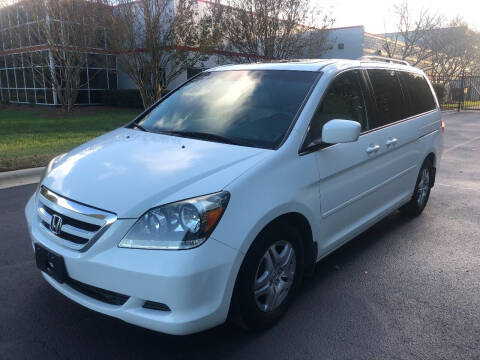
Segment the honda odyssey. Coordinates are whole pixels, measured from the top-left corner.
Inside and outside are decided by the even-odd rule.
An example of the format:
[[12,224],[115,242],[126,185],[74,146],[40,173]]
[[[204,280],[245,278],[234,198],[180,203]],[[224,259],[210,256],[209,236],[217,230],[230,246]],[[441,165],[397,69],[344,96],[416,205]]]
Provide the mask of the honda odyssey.
[[311,271],[315,263],[396,209],[418,216],[426,206],[441,156],[444,129],[438,103],[429,81],[421,71],[404,63],[391,60],[365,58],[358,60],[313,60],[224,66],[204,71],[171,92],[127,125],[97,138],[53,159],[47,167],[36,192],[29,200],[25,211],[37,265],[46,281],[65,296],[86,307],[143,327],[170,334],[190,334],[221,324],[229,318],[248,329],[262,329],[274,324],[285,313],[305,274]]

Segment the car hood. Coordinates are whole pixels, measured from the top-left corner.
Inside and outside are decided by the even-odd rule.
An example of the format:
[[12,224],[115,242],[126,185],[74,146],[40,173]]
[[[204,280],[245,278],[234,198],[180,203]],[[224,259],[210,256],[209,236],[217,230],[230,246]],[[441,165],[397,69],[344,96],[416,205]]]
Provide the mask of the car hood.
[[60,160],[45,178],[42,184],[60,195],[82,203],[116,213],[119,218],[136,218],[152,207],[175,201],[219,191],[259,161],[269,150],[171,136],[121,128],[106,134],[86,143],[71,151]]

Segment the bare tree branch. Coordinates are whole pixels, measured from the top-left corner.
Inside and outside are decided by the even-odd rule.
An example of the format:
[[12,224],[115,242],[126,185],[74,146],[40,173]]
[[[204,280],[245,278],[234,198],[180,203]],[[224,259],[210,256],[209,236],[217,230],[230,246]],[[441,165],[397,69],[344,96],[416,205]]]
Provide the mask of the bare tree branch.
[[431,33],[442,26],[444,19],[442,16],[433,14],[427,9],[422,9],[418,15],[414,16],[406,0],[394,6],[395,28],[395,32],[384,34],[384,49],[389,57],[405,60],[409,60],[413,66],[425,66],[426,61],[432,56],[432,51],[430,37]]
[[213,49],[214,45],[218,38],[218,34],[213,29],[213,18],[199,13],[197,1],[191,0],[141,0],[137,1],[127,0],[118,0],[115,10],[111,19],[111,31],[108,38],[120,61],[121,69],[126,72],[139,89],[145,109],[159,99],[169,83],[187,68],[197,66],[207,59],[206,54]]
[[87,75],[82,79],[82,71],[87,66],[88,54],[96,51],[105,52],[106,44],[105,33],[106,35],[105,19],[111,8],[104,5],[103,0],[90,0],[86,1],[70,0],[25,0],[20,3],[31,14],[36,14],[38,25],[27,30],[27,26],[19,26],[17,31],[10,31],[13,41],[27,50],[23,54],[24,65],[31,68],[38,81],[45,81],[46,86],[52,89],[63,109],[67,112],[71,111],[77,99],[79,89],[89,81]]
[[217,1],[216,5],[210,7],[210,11],[214,14],[214,18],[219,18],[220,31],[223,35],[223,41],[222,48],[226,59],[238,62],[252,62],[262,60],[274,60],[313,56],[320,57],[327,47],[328,39],[328,28],[334,23],[334,19],[328,14],[320,9],[312,9],[308,0],[231,0],[222,5]]
[[431,38],[431,44],[433,51],[431,61],[432,67],[430,72],[432,76],[444,78],[453,78],[465,72],[469,72],[479,70],[480,56],[480,34],[473,31],[468,26],[461,18],[455,18],[444,28],[432,33]]

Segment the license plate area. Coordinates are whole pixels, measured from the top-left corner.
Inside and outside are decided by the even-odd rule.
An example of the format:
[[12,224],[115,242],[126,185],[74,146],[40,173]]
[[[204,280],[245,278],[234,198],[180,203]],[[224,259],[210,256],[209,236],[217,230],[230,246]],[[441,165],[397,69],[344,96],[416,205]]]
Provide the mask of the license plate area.
[[35,252],[36,264],[39,269],[59,282],[64,283],[68,279],[68,275],[63,257],[50,251],[39,245],[35,243]]

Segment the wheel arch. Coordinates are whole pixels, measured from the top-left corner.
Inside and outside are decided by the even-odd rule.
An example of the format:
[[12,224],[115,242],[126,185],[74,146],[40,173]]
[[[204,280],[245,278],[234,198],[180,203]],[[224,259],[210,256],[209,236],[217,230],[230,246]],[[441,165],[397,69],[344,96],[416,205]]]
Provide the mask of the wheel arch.
[[425,161],[429,160],[427,161],[430,161],[432,163],[433,167],[436,167],[436,160],[437,162],[436,156],[434,152],[431,152],[426,156]]
[[433,187],[435,183],[436,173],[436,164],[437,160],[436,156],[434,152],[430,152],[426,157],[424,161],[424,163],[428,161],[429,162],[432,164],[433,174],[432,178],[430,180],[430,186]]
[[262,226],[260,230],[256,232],[248,247],[243,251],[244,255],[236,275],[228,312],[228,318],[237,322],[239,321],[238,313],[236,313],[238,303],[235,294],[238,290],[238,277],[240,273],[240,270],[244,263],[248,253],[259,236],[270,227],[275,226],[281,223],[286,223],[293,226],[300,231],[302,240],[304,260],[304,274],[312,274],[317,257],[318,248],[313,236],[313,228],[307,216],[297,211],[292,210],[292,211],[285,212],[276,216]]
[[[309,221],[306,216],[298,212],[289,212],[278,216],[266,224],[258,234],[256,238],[270,227],[275,226],[281,223],[286,223],[296,228],[301,234],[303,249],[305,269],[307,273],[312,269],[316,261],[318,251],[316,242],[314,241],[312,228]],[[251,248],[255,240],[250,245]]]

